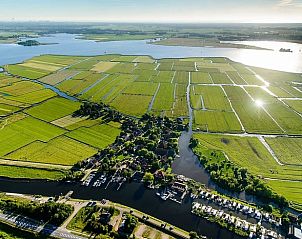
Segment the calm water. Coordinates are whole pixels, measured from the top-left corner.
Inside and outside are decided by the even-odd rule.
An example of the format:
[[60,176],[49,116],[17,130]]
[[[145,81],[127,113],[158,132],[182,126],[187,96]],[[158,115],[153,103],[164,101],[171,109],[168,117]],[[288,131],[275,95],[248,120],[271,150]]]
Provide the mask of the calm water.
[[[195,47],[164,46],[148,44],[146,40],[132,41],[98,42],[76,39],[76,35],[64,34],[56,34],[49,37],[40,37],[37,40],[43,43],[59,43],[52,45],[45,45],[29,47],[20,46],[15,44],[0,44],[0,65],[20,62],[31,57],[43,54],[55,54],[78,55],[98,55],[107,53],[139,55],[150,55],[155,58],[174,57],[172,58],[181,57],[206,56],[219,57],[223,56],[245,64],[267,68],[292,72],[302,72],[302,52],[296,50],[292,53],[282,53],[278,51],[258,50],[223,48]],[[258,46],[266,47],[267,43],[259,41]],[[290,43],[285,43],[279,48],[291,48],[286,45]]]
[[18,180],[0,179],[0,191],[19,193],[36,194],[48,196],[60,195],[61,193],[66,194],[70,189],[74,191],[73,197],[80,199],[95,200],[108,199],[112,201],[126,205],[139,210],[163,220],[169,223],[189,231],[194,230],[210,238],[217,239],[239,239],[242,238],[226,230],[220,228],[216,225],[194,215],[190,211],[192,202],[190,198],[185,199],[183,204],[181,206],[178,204],[169,200],[165,201],[162,200],[156,195],[154,190],[148,190],[140,183],[124,184],[119,191],[116,190],[117,186],[113,184],[106,189],[102,188],[87,187],[81,186],[78,184],[64,183],[30,180],[32,181]]

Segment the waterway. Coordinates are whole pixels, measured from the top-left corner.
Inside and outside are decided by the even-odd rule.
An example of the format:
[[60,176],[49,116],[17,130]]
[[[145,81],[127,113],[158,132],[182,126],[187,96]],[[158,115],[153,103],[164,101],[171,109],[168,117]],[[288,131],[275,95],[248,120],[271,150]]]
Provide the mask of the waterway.
[[[150,55],[156,58],[161,58],[170,57],[174,58],[189,57],[227,57],[233,60],[244,64],[266,68],[291,72],[302,72],[302,53],[299,49],[291,53],[281,52],[274,50],[260,50],[244,49],[226,48],[204,47],[165,46],[149,44],[149,40],[122,41],[100,42],[78,39],[76,35],[68,34],[56,34],[45,37],[34,38],[42,43],[56,43],[58,44],[43,45],[28,47],[21,46],[16,44],[0,44],[0,65],[16,63],[21,62],[34,56],[45,54],[83,55],[90,56],[104,54],[118,54],[141,55]],[[267,47],[267,43],[263,42],[259,42],[258,47]],[[278,43],[280,47],[287,48],[289,43]],[[272,46],[278,42],[270,42]],[[300,43],[295,49],[298,47],[302,48]]]
[[134,182],[130,184],[124,184],[118,192],[116,189],[118,184],[111,184],[105,191],[104,186],[99,188],[82,186],[77,183],[67,183],[46,181],[34,180],[22,180],[0,179],[0,191],[17,193],[32,194],[48,196],[67,194],[70,190],[74,191],[72,198],[91,200],[100,200],[104,198],[136,209],[158,218],[178,227],[189,231],[192,230],[196,231],[209,238],[218,239],[238,239],[242,238],[224,229],[222,229],[215,224],[198,217],[191,213],[192,200],[188,196],[181,205],[170,200],[164,201],[157,196],[156,195],[154,190],[146,189],[143,184]]

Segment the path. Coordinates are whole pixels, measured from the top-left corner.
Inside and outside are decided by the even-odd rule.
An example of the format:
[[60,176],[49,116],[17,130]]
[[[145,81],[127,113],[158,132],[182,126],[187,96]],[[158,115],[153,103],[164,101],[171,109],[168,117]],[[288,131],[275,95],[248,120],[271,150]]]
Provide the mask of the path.
[[66,204],[72,205],[74,207],[74,211],[73,212],[65,221],[60,227],[62,229],[66,229],[67,226],[70,222],[83,207],[87,206],[88,202],[81,202],[67,201]]
[[274,178],[264,177],[263,179],[271,181],[278,181],[291,182],[295,182],[302,183],[302,180],[294,180],[286,179]]
[[0,165],[18,166],[28,167],[32,167],[44,169],[50,169],[48,168],[56,169],[60,169],[67,170],[71,169],[71,166],[62,165],[52,164],[43,163],[33,162],[20,161],[16,160],[6,159],[0,158]]
[[265,140],[264,137],[260,136],[258,138],[259,140],[263,145],[269,152],[274,159],[277,163],[278,164],[281,166],[282,166],[286,165],[282,163],[278,158],[273,150],[270,146]]
[[151,111],[156,97],[160,88],[160,85],[162,84],[158,83],[158,86],[154,94],[150,103],[147,111],[150,112]]
[[229,104],[237,119],[240,124],[241,128],[244,132],[246,132],[245,128],[242,122],[241,121],[240,117],[239,116],[235,110],[231,102],[231,101],[228,96],[224,88],[221,86],[221,88],[224,93],[224,96],[225,94],[227,101],[228,99]]
[[3,130],[4,128],[8,123],[8,119],[5,119],[4,123],[1,127],[0,130]]

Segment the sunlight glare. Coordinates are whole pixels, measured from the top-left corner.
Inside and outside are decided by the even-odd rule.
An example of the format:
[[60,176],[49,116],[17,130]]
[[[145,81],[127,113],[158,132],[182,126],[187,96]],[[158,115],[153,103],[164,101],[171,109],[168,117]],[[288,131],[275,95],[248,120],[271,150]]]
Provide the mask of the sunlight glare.
[[264,102],[261,100],[255,100],[255,104],[259,107],[263,107],[264,106]]

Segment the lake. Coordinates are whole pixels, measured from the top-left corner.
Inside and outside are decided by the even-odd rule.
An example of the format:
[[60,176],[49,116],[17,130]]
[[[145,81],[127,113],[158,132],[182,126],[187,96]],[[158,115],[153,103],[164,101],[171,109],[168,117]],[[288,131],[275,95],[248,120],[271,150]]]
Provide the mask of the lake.
[[[148,44],[149,40],[122,41],[100,42],[78,39],[76,35],[68,34],[56,34],[45,37],[33,38],[42,43],[58,43],[56,44],[27,47],[14,44],[0,44],[0,65],[16,63],[20,62],[37,55],[46,54],[82,55],[93,56],[91,55],[112,54],[143,55],[149,55],[155,58],[163,58],[202,57],[226,57],[238,62],[249,65],[278,70],[301,73],[302,71],[302,52],[295,49],[302,49],[301,44],[296,44],[293,53],[281,52],[274,50],[257,50],[245,49],[223,48],[199,47],[164,46]],[[279,44],[276,48],[291,48],[287,45],[292,43],[268,42],[272,45]],[[256,44],[260,47],[269,47],[267,42],[245,42],[245,44]]]

